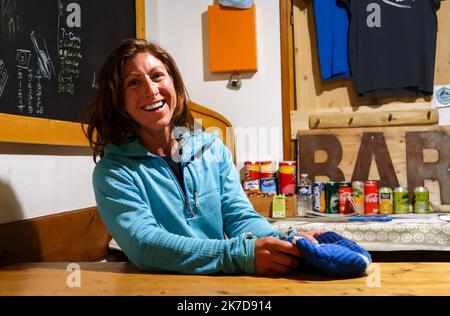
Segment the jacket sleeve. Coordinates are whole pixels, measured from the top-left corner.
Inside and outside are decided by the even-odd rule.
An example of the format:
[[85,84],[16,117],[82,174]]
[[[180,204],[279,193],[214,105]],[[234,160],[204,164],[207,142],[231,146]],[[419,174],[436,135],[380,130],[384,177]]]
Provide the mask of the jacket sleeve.
[[219,148],[216,154],[219,159],[220,185],[222,206],[222,210],[225,232],[228,237],[234,237],[246,232],[250,232],[257,237],[270,236],[279,237],[279,232],[273,229],[266,219],[254,210],[253,206],[250,202],[241,185],[238,172],[232,161],[232,155],[228,148],[220,141],[216,141]]
[[236,235],[232,238],[227,240],[212,240],[187,237],[170,233],[159,226],[153,215],[151,206],[140,196],[138,187],[131,176],[124,170],[119,167],[108,167],[100,162],[94,170],[93,179],[94,190],[99,212],[106,226],[113,237],[131,261],[141,270],[154,271],[173,271],[192,274],[208,274],[220,271],[228,273],[254,273],[253,253],[254,245],[254,239],[248,238],[247,234]]

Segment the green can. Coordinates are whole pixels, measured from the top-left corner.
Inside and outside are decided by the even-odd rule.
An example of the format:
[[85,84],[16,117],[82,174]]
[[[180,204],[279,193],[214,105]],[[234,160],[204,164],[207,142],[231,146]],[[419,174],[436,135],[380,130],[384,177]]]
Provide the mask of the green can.
[[413,205],[414,213],[421,214],[425,213],[429,213],[429,192],[428,188],[424,187],[417,187],[414,191],[413,201]]
[[394,205],[394,213],[397,214],[405,214],[409,213],[409,196],[408,191],[406,187],[396,187],[394,190],[393,195],[394,195],[393,199]]
[[338,214],[339,212],[339,202],[338,187],[338,183],[334,182],[327,182],[325,185],[325,189],[326,209],[326,213],[334,214]]

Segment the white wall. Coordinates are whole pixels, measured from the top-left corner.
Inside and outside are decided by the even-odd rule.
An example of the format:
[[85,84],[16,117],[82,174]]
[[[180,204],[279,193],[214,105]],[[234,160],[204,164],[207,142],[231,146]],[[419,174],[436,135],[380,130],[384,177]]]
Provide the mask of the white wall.
[[[218,112],[226,117],[236,129],[236,156],[239,169],[245,160],[280,160],[282,154],[281,80],[280,39],[279,18],[279,0],[255,0],[257,25],[257,44],[258,72],[243,74],[243,84],[240,90],[230,90],[226,88],[230,74],[213,74],[209,72],[208,51],[207,20],[206,16],[208,6],[216,2],[212,0],[146,0],[147,15],[146,20],[146,29],[147,38],[157,42],[173,56],[179,67],[192,100]],[[235,32],[239,32],[238,25]]]
[[[273,159],[278,161],[282,154],[281,119],[281,76],[280,72],[279,15],[278,0],[255,0],[257,11],[258,71],[253,74],[244,74],[243,86],[238,92],[226,89],[229,75],[214,75],[205,70],[204,60],[207,60],[206,19],[207,6],[215,1],[197,0],[146,0],[147,38],[157,41],[172,54],[181,70],[191,99],[222,114],[237,128],[254,135],[257,139],[250,139],[236,135],[238,167],[242,166],[242,161],[250,159],[257,160]],[[94,164],[88,150],[71,147],[28,145],[0,143],[0,223],[3,223],[87,207],[95,205],[91,182],[91,176]],[[271,141],[271,130],[274,138]]]
[[88,149],[84,149],[75,147],[36,145],[0,143],[0,224],[59,212],[87,207],[95,205],[91,181],[91,176],[94,164]]

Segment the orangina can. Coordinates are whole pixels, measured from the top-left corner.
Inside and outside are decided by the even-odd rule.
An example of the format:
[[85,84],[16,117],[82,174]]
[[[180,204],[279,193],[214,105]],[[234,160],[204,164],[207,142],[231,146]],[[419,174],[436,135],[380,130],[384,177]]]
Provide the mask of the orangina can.
[[409,212],[409,196],[408,189],[405,187],[396,187],[393,194],[394,200],[394,213],[397,214],[408,214]]

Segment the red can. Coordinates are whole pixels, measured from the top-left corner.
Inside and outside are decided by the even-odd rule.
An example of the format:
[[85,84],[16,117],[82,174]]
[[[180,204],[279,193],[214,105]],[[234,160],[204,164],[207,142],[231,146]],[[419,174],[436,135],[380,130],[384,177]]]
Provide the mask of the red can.
[[369,180],[364,183],[364,192],[365,200],[364,205],[366,214],[377,214],[379,211],[378,190],[378,182],[376,181]]
[[295,179],[296,171],[296,161],[283,161],[279,163],[279,171],[278,169],[279,177],[279,186],[280,194],[289,195],[296,195],[296,183]]
[[350,212],[350,200],[352,193],[352,188],[350,183],[339,183],[338,186],[339,206],[339,214],[349,214]]
[[245,179],[243,180],[247,181],[258,180],[260,179],[260,166],[258,162],[256,162],[246,161],[245,163],[244,161]]
[[276,170],[275,164],[271,161],[264,161],[260,162],[260,177],[263,178],[273,178]]

